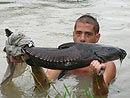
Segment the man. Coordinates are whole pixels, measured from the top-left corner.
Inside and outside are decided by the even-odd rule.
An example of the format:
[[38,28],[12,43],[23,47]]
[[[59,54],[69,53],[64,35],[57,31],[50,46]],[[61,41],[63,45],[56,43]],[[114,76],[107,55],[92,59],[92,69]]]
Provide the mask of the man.
[[[66,72],[68,73],[66,74],[81,74],[85,76],[91,76],[93,79],[93,90],[95,95],[103,95],[108,93],[108,86],[109,84],[114,78],[116,74],[116,68],[114,63],[113,62],[109,62],[100,64],[99,61],[95,60],[93,61],[92,61],[89,67],[82,68]],[[99,25],[96,19],[93,17],[89,15],[83,15],[76,21],[73,33],[73,38],[74,42],[78,43],[79,42],[93,43],[97,43],[99,41],[100,37],[99,29]],[[47,76],[49,80],[54,81],[59,75],[62,71],[60,70],[54,70],[48,69],[46,73],[46,77]],[[42,68],[39,69],[41,70],[40,74],[37,74],[36,71],[35,67],[32,67],[32,70],[35,76],[34,79],[35,79],[35,83],[38,84],[35,78],[36,76],[37,80],[42,84],[43,88],[45,84],[44,84],[42,79],[41,76],[44,72]],[[103,75],[99,75],[99,73],[101,70],[102,68],[103,72],[104,70]],[[26,56],[24,56],[25,61],[27,59],[29,58]],[[14,62],[16,61],[12,58],[11,57],[12,62]]]

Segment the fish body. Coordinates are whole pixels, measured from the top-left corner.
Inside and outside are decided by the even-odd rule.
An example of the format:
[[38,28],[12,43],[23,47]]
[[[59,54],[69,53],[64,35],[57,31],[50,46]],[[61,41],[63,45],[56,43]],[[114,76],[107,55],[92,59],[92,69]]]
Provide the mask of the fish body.
[[66,70],[71,70],[75,69],[89,66],[90,64],[93,60],[97,60],[102,63],[119,59],[122,61],[125,57],[127,53],[123,49],[116,47],[104,45],[97,44],[81,43],[76,43],[70,42],[72,43],[66,43],[61,45],[57,48],[49,48],[37,47],[33,47],[29,48],[27,47],[24,49],[27,54],[28,54],[30,58],[30,62],[33,62],[31,63],[30,64],[28,60],[27,63],[32,66],[38,66],[47,68],[51,69]]

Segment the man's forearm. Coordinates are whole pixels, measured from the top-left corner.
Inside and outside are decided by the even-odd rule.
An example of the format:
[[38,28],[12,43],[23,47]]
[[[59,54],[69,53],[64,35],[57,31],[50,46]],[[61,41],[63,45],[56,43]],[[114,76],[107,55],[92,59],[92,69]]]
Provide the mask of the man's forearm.
[[35,66],[34,66],[30,68],[32,68],[32,70],[34,79],[36,86],[37,86],[44,89],[48,89],[50,87],[50,83],[43,69],[43,68]]
[[97,73],[94,73],[93,76],[93,91],[95,96],[99,96],[106,95],[108,92],[108,87],[105,83],[104,80],[103,75],[99,75],[101,76],[97,75]]

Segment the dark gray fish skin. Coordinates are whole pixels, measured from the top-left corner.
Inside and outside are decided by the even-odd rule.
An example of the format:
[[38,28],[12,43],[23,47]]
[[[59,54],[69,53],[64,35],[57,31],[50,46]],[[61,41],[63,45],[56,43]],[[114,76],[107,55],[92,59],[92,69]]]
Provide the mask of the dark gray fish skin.
[[5,29],[6,36],[9,37],[13,32],[8,29]]
[[[92,61],[95,60],[99,60],[99,62],[104,63],[106,62],[115,60],[120,59],[121,61],[125,58],[126,54],[126,52],[122,49],[116,47],[108,46],[97,44],[79,43],[75,43],[71,42],[73,43],[67,43],[59,46],[59,48],[46,48],[34,47],[30,48],[26,47],[25,50],[28,55],[29,55],[30,59],[30,61],[27,61],[28,64],[32,66],[39,66],[51,69],[66,70],[71,70],[84,67],[89,66]],[[40,51],[41,55],[40,56],[36,56]],[[34,62],[30,64],[29,62]],[[51,61],[50,59],[51,57]]]

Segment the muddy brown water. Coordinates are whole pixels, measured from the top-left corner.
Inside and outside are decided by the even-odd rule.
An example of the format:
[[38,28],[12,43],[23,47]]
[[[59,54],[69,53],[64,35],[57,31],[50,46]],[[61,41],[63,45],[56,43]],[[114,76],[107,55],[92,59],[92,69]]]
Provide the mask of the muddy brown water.
[[[73,41],[72,38],[72,33],[75,20],[80,16],[87,13],[90,13],[97,18],[101,27],[100,29],[101,37],[99,43],[116,46],[122,48],[126,50],[128,54],[121,65],[119,61],[115,61],[117,67],[117,71],[116,80],[110,85],[109,89],[109,93],[107,98],[130,98],[130,75],[130,54],[129,56],[130,50],[130,0],[79,0],[77,3],[77,0],[0,0],[0,59],[1,57],[0,64],[0,81],[1,81],[7,66],[7,63],[5,57],[5,53],[2,51],[5,44],[6,39],[4,29],[9,28],[15,32],[21,32],[32,38],[34,41],[36,46],[51,47],[56,47],[61,44],[65,42],[69,42]],[[44,98],[43,94],[38,92],[34,91],[34,82],[31,73],[30,67],[29,66],[23,75],[13,80],[13,81],[9,86],[4,88],[0,87],[0,98]],[[80,96],[80,98],[85,98],[83,88],[87,88],[91,89],[91,79],[82,77],[75,76],[74,74],[70,76],[55,82],[55,86],[58,91],[63,95],[65,91],[63,83],[64,85],[65,83],[69,90],[72,90],[74,95]],[[53,87],[48,90],[49,95],[53,98],[55,97],[57,93]]]

